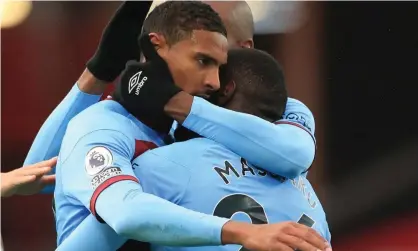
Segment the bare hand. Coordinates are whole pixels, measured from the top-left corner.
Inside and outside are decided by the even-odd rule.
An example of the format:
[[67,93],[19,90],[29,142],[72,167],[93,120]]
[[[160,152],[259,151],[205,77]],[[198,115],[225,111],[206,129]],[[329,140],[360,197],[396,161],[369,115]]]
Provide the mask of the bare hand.
[[283,222],[281,223],[257,225],[252,225],[257,228],[257,229],[242,242],[243,247],[249,250],[258,251],[292,251],[296,250],[305,251],[331,251],[330,246],[325,239],[321,236],[313,229],[294,222]]
[[28,195],[35,194],[42,190],[46,185],[55,183],[55,175],[45,175],[50,172],[55,165],[57,161],[56,156],[54,158],[31,165],[25,166],[6,173],[1,173],[1,197],[8,197],[16,194],[23,195]]

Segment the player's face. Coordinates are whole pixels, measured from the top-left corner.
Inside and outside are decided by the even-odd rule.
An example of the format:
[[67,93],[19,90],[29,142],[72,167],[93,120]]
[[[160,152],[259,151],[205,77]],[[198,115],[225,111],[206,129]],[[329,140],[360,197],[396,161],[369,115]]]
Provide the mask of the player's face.
[[160,47],[159,54],[167,62],[175,82],[178,86],[188,93],[206,98],[212,93],[220,88],[219,75],[219,67],[227,62],[227,55],[228,43],[226,37],[219,33],[199,30],[193,32],[191,37],[176,43],[170,46]]

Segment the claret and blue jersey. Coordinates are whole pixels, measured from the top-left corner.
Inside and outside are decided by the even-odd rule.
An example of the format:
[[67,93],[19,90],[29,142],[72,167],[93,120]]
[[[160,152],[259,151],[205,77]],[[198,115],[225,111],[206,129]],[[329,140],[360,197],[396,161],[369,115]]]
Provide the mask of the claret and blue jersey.
[[[148,151],[133,161],[135,175],[140,181],[145,192],[151,193],[185,207],[197,211],[218,216],[251,222],[257,224],[287,221],[298,221],[315,229],[325,238],[330,240],[330,235],[324,211],[308,180],[303,176],[299,176],[293,179],[287,179],[270,173],[253,166],[244,159],[221,145],[211,140],[203,138],[198,138]],[[194,250],[194,248],[174,248],[154,246],[154,250]],[[239,250],[232,246],[225,246],[218,249],[233,250]],[[205,250],[204,247],[197,250]]]

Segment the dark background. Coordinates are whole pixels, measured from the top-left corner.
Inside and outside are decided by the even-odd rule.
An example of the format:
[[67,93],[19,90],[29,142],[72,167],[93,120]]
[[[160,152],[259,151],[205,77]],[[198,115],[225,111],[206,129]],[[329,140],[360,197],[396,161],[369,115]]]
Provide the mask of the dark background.
[[[328,218],[332,234],[334,250],[372,250],[401,251],[418,250],[418,197],[418,138],[415,119],[417,112],[416,100],[418,41],[418,4],[413,2],[311,2],[304,4],[310,14],[306,24],[296,31],[288,34],[256,36],[256,46],[269,51],[283,64],[291,95],[307,104],[312,110],[316,119],[318,146],[317,158],[309,177],[323,202]],[[1,103],[2,120],[1,155],[2,172],[21,166],[33,139],[45,119],[70,89],[84,68],[85,61],[93,54],[103,28],[119,3],[113,2],[33,2],[33,8],[29,17],[20,25],[13,28],[1,30],[1,80],[2,84]],[[6,251],[23,250],[53,250],[55,243],[55,234],[50,195],[2,199],[2,218],[1,231]]]

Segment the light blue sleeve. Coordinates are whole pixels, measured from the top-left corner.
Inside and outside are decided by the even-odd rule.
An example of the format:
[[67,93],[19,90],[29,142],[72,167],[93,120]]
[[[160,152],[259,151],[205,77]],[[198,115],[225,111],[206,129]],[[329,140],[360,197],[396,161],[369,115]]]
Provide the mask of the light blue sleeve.
[[143,192],[138,188],[138,184],[130,181],[117,182],[103,192],[97,204],[97,210],[107,224],[102,224],[95,219],[93,215],[89,216],[74,230],[70,236],[61,243],[57,250],[66,251],[78,250],[89,251],[101,250],[102,251],[112,251],[120,247],[127,239],[131,239],[163,245],[174,246],[200,246],[221,245],[221,233],[222,227],[228,220],[191,211],[149,194]]
[[[97,218],[102,219],[97,215],[96,208],[96,203],[99,196],[109,185],[116,186],[124,180],[137,180],[134,175],[130,160],[134,152],[134,144],[133,139],[128,138],[125,134],[117,130],[119,127],[114,123],[108,123],[108,129],[101,129],[90,132],[79,139],[73,133],[77,134],[77,128],[84,125],[77,123],[70,126],[65,138],[60,152],[57,169],[57,182],[62,181],[62,190],[70,199],[75,200],[84,205],[92,213],[86,218],[64,239],[63,239],[56,250],[66,250],[70,251],[75,250],[106,250],[113,251],[120,247],[126,240],[125,238],[116,234],[114,230],[106,224],[99,222]],[[124,122],[119,121],[121,131],[127,130],[124,126]],[[108,204],[112,202],[112,198],[99,198],[109,200]],[[101,117],[95,117],[96,120],[105,120]],[[107,119],[115,119],[111,117]]]
[[167,246],[214,246],[221,245],[221,239],[222,227],[229,219],[221,218],[193,211],[174,204],[168,201],[153,195],[143,192],[141,186],[132,181],[122,181],[111,186],[102,192],[97,202],[97,212],[106,223],[119,235],[125,238]]
[[[221,229],[228,219],[211,216],[189,210],[165,200],[144,192],[134,175],[130,161],[133,155],[133,142],[121,132],[110,130],[100,130],[91,133],[82,138],[72,150],[64,147],[64,152],[59,155],[64,164],[59,171],[65,181],[62,185],[67,196],[80,201],[100,220],[107,223],[114,232],[124,238],[171,246],[196,246],[221,245]],[[111,230],[106,234],[112,234]],[[117,241],[117,238],[109,237]]]
[[[73,139],[71,133],[80,124],[75,124],[67,133],[58,159],[59,163],[57,174],[61,176],[56,179],[62,182],[62,191],[69,197],[81,202],[85,207],[89,208],[93,215],[96,215],[95,203],[101,192],[114,183],[124,180],[130,180],[137,181],[134,175],[131,164],[131,160],[134,153],[134,139],[129,138],[123,132],[114,129],[101,129],[90,132],[79,139]],[[71,143],[73,141],[77,142]]]
[[[88,107],[96,103],[100,100],[101,95],[93,95],[82,92],[78,87],[76,83],[67,95],[49,116],[40,129],[34,141],[24,162],[24,165],[29,165],[57,156],[69,121],[79,113]],[[54,186],[52,185],[45,188],[42,192],[47,193],[53,193]]]
[[92,251],[100,250],[103,251],[114,251],[129,239],[169,246],[216,246],[221,245],[221,234],[222,226],[229,220],[195,212],[176,205],[150,194],[145,193],[139,188],[137,183],[127,181],[123,181],[115,184],[104,191],[97,202],[97,210],[107,224],[100,224],[93,215],[89,215],[59,246],[56,250],[63,251],[71,251],[75,250]]
[[116,234],[114,230],[106,224],[99,223],[93,215],[89,215],[86,219],[84,219],[80,225],[57,247],[56,251],[72,251],[76,250],[81,251],[93,251],[97,250],[104,251],[115,251],[124,244],[128,240]]
[[315,156],[316,147],[315,128],[315,120],[313,115],[309,108],[299,100],[292,98],[288,98],[286,108],[281,120],[275,122],[276,125],[279,126],[292,128],[300,133],[305,130],[304,136],[299,139],[299,143],[301,147],[299,152],[292,156],[297,163],[305,163],[306,168],[302,175],[306,176]]
[[211,104],[203,99],[194,96],[191,112],[183,123],[183,126],[205,137],[222,144],[254,165],[275,174],[289,178],[294,178],[309,168],[313,161],[315,153],[315,145],[311,135],[305,130],[290,123],[276,125],[255,116],[225,109]]

